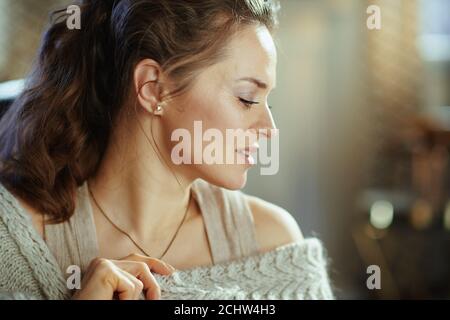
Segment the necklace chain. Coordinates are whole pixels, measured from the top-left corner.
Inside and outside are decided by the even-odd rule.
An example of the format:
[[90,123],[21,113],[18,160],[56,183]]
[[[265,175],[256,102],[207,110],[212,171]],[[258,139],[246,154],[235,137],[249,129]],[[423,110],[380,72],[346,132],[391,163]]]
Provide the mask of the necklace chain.
[[[139,250],[147,256],[150,257],[151,255],[144,250],[131,235],[121,228],[115,223],[112,220],[101,207],[93,194],[91,189],[88,183],[88,188],[90,195],[94,202],[96,206],[102,214],[109,222],[112,226],[127,237]],[[158,259],[161,260],[166,254],[172,245],[178,234],[187,217],[191,202],[192,194],[191,190],[189,197],[187,207],[183,218],[175,233],[166,249],[165,249],[163,253]]]

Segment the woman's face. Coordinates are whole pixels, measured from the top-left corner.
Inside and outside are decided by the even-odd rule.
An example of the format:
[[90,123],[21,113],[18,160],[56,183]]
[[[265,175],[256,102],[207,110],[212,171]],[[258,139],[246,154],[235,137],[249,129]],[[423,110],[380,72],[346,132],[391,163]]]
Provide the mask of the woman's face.
[[[166,108],[162,123],[162,137],[169,137],[165,150],[171,158],[174,169],[180,171],[191,179],[201,178],[211,183],[230,189],[240,189],[246,184],[247,171],[252,165],[251,157],[242,154],[243,149],[257,147],[258,138],[270,137],[270,129],[276,129],[267,103],[268,95],[275,85],[277,56],[276,49],[272,36],[265,26],[247,26],[233,37],[227,48],[229,52],[222,61],[202,71],[189,91],[171,101]],[[191,146],[180,151],[181,145],[188,146],[182,138],[171,139],[173,133],[182,127],[190,136]],[[183,159],[190,159],[191,164],[183,163],[175,166],[177,155],[183,156]],[[209,129],[217,129],[210,137],[203,136],[206,132],[213,133]],[[260,129],[266,129],[266,134],[261,133]]]

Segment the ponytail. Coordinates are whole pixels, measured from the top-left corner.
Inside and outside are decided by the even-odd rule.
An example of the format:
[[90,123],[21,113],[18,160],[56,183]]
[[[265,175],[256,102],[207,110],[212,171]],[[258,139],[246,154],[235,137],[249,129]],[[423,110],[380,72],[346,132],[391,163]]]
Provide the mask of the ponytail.
[[56,11],[52,16],[52,23],[44,36],[37,60],[23,92],[0,121],[0,182],[6,187],[40,212],[52,217],[50,222],[58,223],[69,219],[74,212],[76,189],[95,174],[108,144],[112,125],[122,108],[126,107],[132,83],[132,76],[136,64],[143,59],[150,58],[158,62],[165,74],[176,87],[168,95],[180,94],[187,89],[201,70],[217,62],[222,56],[226,43],[241,25],[253,23],[263,24],[272,31],[277,22],[278,0],[80,0],[81,18],[81,30],[70,30],[67,26],[68,15],[65,10]]
[[0,123],[0,181],[7,187],[25,200],[36,205],[38,210],[53,217],[52,222],[60,222],[70,217],[74,210],[74,197],[76,188],[95,172],[107,144],[112,120],[115,113],[114,96],[111,91],[115,84],[110,66],[114,49],[110,37],[110,17],[116,1],[108,0],[81,1],[81,30],[68,30],[66,23],[68,16],[65,9],[52,13],[52,24],[45,34],[34,69],[26,84],[24,91],[7,112]]

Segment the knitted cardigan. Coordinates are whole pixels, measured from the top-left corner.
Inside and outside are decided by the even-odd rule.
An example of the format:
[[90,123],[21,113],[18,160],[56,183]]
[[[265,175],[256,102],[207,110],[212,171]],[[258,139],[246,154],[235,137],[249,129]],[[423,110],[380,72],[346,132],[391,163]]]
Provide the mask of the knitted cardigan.
[[[282,246],[265,253],[249,256],[225,263],[221,263],[208,267],[199,267],[175,272],[169,276],[154,274],[161,288],[162,299],[187,299],[191,300],[216,299],[334,299],[327,272],[327,264],[321,243],[318,239],[310,238],[303,241]],[[66,285],[65,277],[46,244],[33,227],[30,216],[23,211],[14,197],[0,184],[0,299],[70,299],[70,293]]]

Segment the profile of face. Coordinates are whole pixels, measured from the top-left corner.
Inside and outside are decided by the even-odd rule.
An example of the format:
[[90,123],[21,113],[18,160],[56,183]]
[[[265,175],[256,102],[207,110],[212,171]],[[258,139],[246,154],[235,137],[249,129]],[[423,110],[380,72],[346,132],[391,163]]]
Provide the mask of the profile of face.
[[[275,86],[277,57],[276,48],[271,34],[265,26],[255,24],[244,27],[232,37],[226,48],[226,55],[217,63],[202,70],[190,88],[184,93],[170,100],[164,107],[164,115],[152,123],[156,127],[154,131],[155,140],[159,143],[159,149],[173,170],[191,180],[201,178],[213,184],[232,190],[240,189],[245,186],[247,179],[247,170],[253,166],[252,157],[248,155],[248,151],[255,153],[258,147],[258,140],[270,138],[275,128],[273,118],[267,103],[268,95]],[[183,150],[183,156],[192,159],[190,164],[177,164],[173,162],[172,152],[179,142],[171,139],[173,131],[184,129],[192,138],[190,150]],[[212,141],[199,136],[199,124],[201,124],[201,134],[211,129],[221,133],[223,139],[216,150],[226,162],[212,163],[205,161],[203,152]],[[225,139],[230,130],[236,134],[237,139]],[[231,149],[234,162],[226,161]],[[196,156],[203,161],[198,162],[194,160]]]

